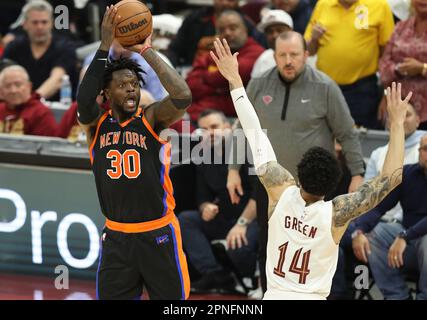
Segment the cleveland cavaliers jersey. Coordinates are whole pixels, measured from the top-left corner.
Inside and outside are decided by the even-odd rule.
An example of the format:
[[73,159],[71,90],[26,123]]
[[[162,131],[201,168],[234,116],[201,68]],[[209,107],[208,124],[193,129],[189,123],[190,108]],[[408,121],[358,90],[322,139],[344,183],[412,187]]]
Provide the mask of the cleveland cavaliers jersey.
[[283,192],[269,221],[266,268],[267,282],[267,291],[263,299],[322,299],[328,297],[337,264],[339,246],[334,241],[331,234],[332,216],[332,202],[319,201],[306,207],[306,203],[301,196],[299,187],[290,186]]
[[111,111],[104,113],[98,123],[93,142],[89,149],[98,195],[102,212],[107,218],[113,221],[127,223],[135,223],[155,220],[172,213],[175,206],[171,181],[169,177],[170,157],[170,144],[160,139],[154,131],[144,116],[142,110],[138,109],[137,113],[130,119],[122,123],[113,118]]

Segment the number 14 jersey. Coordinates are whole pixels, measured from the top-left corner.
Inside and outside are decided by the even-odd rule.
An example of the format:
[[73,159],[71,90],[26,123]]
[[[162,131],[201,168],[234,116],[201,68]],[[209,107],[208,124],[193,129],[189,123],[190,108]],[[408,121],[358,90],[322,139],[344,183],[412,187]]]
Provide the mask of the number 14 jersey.
[[171,144],[160,139],[154,131],[144,116],[142,110],[138,109],[137,113],[130,119],[122,123],[113,118],[111,111],[104,113],[98,123],[93,142],[89,150],[98,195],[102,212],[109,220],[125,223],[135,223],[156,220],[168,214],[172,214],[175,206],[171,181],[169,177]]
[[300,193],[300,189],[295,186],[290,186],[283,192],[269,221],[266,268],[267,282],[267,291],[263,299],[325,299],[329,294],[338,259],[339,247],[333,240],[331,231],[332,219],[332,202],[319,201],[307,206]]

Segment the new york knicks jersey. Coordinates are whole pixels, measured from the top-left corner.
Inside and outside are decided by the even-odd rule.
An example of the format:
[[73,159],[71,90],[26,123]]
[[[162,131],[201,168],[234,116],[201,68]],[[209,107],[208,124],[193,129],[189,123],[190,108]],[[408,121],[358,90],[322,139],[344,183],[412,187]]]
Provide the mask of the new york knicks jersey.
[[269,221],[266,268],[267,282],[267,290],[263,299],[325,299],[329,294],[337,263],[339,248],[332,238],[331,230],[332,220],[332,202],[319,201],[307,206],[300,194],[300,189],[295,186],[290,186],[283,192]]
[[141,108],[132,118],[122,123],[113,118],[111,111],[106,112],[99,120],[93,142],[89,149],[93,171],[102,213],[110,220],[125,223],[135,223],[156,220],[168,214],[172,214],[175,206],[171,181],[169,177],[170,159],[170,144],[160,139],[143,115]]

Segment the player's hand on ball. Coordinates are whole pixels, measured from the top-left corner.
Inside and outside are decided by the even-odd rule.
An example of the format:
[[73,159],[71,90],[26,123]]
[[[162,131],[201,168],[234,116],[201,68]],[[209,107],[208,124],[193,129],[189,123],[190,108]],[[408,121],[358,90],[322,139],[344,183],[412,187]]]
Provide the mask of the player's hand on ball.
[[142,43],[131,46],[128,46],[124,47],[125,49],[139,53],[141,53],[141,52],[143,49],[151,47],[152,43],[152,31],[150,34]]
[[115,30],[117,22],[120,17],[117,13],[117,9],[112,5],[113,6],[108,6],[105,12],[102,23],[101,30],[101,46],[100,48],[107,51],[110,47],[114,39]]

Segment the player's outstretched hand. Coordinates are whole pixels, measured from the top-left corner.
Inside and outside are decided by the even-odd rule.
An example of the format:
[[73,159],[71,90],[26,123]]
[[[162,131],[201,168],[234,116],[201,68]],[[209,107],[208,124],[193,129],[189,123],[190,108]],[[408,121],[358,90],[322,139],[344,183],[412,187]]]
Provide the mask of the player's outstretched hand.
[[150,34],[142,43],[131,46],[128,46],[124,47],[125,49],[139,53],[141,53],[142,54],[145,50],[146,49],[151,47],[152,45],[152,31]]
[[401,92],[401,83],[396,84],[394,81],[391,86],[387,88],[386,93],[387,106],[387,110],[390,122],[390,124],[399,123],[403,123],[405,119],[409,101],[412,96],[412,92],[409,92],[405,99],[402,101]]
[[214,45],[216,54],[212,51],[210,51],[210,55],[216,64],[220,73],[222,74],[224,78],[230,82],[234,82],[240,80],[239,69],[238,70],[239,65],[237,60],[238,52],[232,54],[229,46],[226,39],[222,39],[222,43],[219,38],[215,38]]
[[114,39],[115,31],[116,26],[120,17],[121,16],[117,14],[117,8],[116,9],[114,5],[108,6],[107,6],[103,19],[101,29],[101,48],[108,51]]

